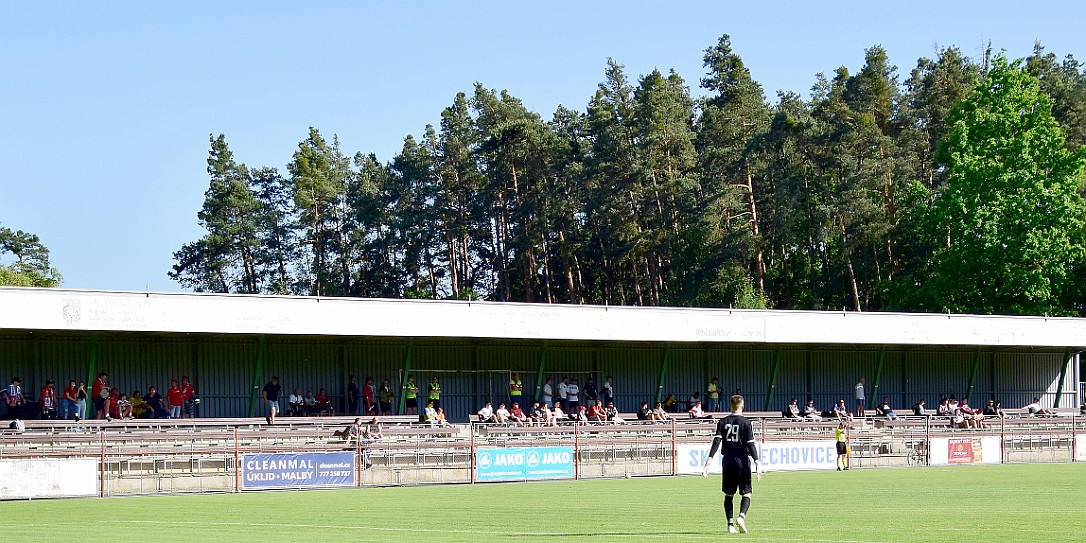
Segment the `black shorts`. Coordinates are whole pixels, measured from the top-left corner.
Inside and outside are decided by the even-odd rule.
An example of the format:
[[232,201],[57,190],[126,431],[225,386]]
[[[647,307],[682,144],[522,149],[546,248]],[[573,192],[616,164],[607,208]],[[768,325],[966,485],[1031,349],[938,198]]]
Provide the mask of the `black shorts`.
[[840,441],[836,441],[836,451],[838,455],[845,455],[847,452],[847,447],[846,442]]
[[418,405],[417,398],[406,398],[405,401],[405,406],[408,408],[417,408]]
[[747,463],[732,463],[725,461],[724,465],[722,489],[723,493],[730,495],[734,495],[737,491],[741,494],[750,494],[752,491],[752,479],[750,465]]

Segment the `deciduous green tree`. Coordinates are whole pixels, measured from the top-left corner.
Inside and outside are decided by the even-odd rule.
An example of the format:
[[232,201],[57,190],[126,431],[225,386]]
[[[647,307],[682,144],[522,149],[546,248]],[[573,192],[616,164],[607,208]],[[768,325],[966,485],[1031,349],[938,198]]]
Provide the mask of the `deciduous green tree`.
[[927,309],[960,312],[1016,314],[1066,314],[1072,311],[1080,291],[1075,282],[1075,270],[1086,258],[1086,204],[1079,194],[1086,165],[1086,154],[1067,151],[1064,133],[1051,113],[1051,99],[1040,90],[1039,81],[1024,70],[1020,63],[998,56],[970,97],[956,107],[947,118],[948,131],[939,148],[938,161],[947,168],[947,187],[936,195],[927,233],[935,248],[929,274],[919,281]]

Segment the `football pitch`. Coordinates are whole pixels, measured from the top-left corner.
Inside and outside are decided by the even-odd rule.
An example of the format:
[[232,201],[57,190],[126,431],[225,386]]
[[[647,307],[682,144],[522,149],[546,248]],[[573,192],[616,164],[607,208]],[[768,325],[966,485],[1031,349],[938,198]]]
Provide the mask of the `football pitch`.
[[690,542],[734,540],[845,543],[969,541],[1003,541],[1083,542],[1086,530],[1086,464],[1061,464],[878,469],[825,472],[769,473],[755,488],[746,534],[727,534],[723,518],[719,476],[638,478],[630,479],[194,495],[0,502],[0,531],[9,540],[29,542],[106,537],[111,541],[200,542],[239,541],[438,541],[444,543],[479,543],[505,541],[621,542],[663,541]]

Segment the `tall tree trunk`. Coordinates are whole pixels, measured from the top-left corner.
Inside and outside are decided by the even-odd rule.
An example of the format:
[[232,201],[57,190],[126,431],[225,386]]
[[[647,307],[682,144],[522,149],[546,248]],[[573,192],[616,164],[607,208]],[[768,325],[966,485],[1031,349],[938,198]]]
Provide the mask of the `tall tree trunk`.
[[755,195],[753,189],[753,183],[749,165],[745,165],[745,178],[746,182],[745,187],[747,189],[748,197],[751,229],[754,237],[755,265],[755,269],[756,287],[759,293],[765,293],[764,277],[765,273],[765,267],[756,203]]

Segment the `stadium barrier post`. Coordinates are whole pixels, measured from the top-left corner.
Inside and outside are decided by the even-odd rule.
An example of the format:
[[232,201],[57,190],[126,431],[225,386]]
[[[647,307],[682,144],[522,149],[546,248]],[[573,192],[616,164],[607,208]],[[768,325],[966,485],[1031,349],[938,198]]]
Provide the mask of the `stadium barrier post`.
[[579,425],[576,423],[574,423],[574,446],[575,450],[574,459],[574,479],[579,480],[580,463],[579,434]]
[[671,475],[674,476],[677,472],[677,461],[676,457],[677,453],[676,434],[676,424],[675,417],[671,417],[671,461]]
[[1001,463],[1007,463],[1007,451],[1005,431],[1005,419],[1001,417],[1000,422],[1000,437],[1001,459]]
[[363,471],[365,459],[361,444],[362,435],[361,432],[361,428],[359,428],[359,433],[356,437],[355,441],[356,449],[355,451],[356,455],[355,462],[356,460],[356,486],[361,487],[363,483]]
[[239,431],[237,425],[234,428],[234,452],[235,474],[235,485],[234,492],[236,493],[240,492],[240,478],[241,470],[239,436]]
[[474,485],[477,481],[476,470],[476,437],[475,435],[476,425],[469,420],[468,424],[470,441],[469,460],[469,475],[470,483]]
[[924,463],[927,467],[931,465],[931,418],[929,415],[926,419],[925,427],[924,450]]
[[106,448],[105,429],[100,427],[99,431],[100,433],[100,497],[105,497],[106,493]]

